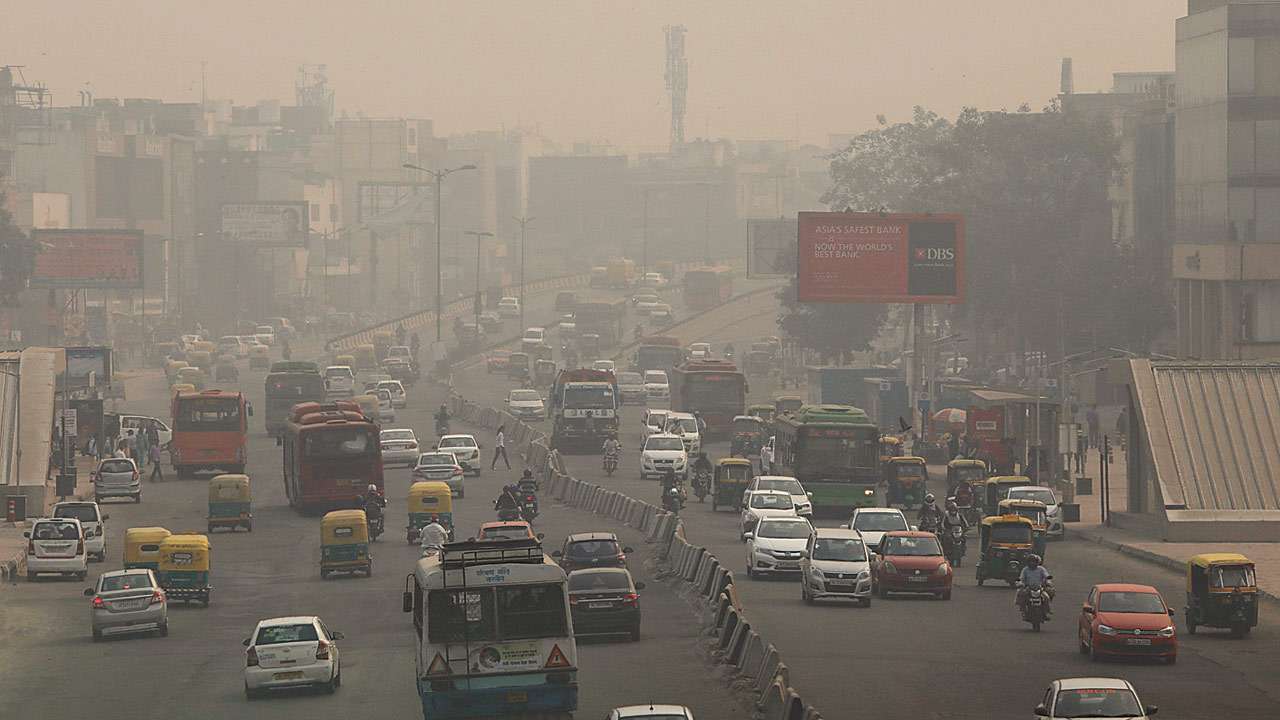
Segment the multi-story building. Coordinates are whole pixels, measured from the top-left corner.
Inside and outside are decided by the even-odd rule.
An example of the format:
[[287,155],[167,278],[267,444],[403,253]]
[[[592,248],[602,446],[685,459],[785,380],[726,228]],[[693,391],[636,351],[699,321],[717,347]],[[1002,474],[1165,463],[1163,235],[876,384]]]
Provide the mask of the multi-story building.
[[1178,355],[1205,359],[1273,357],[1280,351],[1280,2],[1256,0],[1188,0],[1188,16],[1178,19],[1176,27],[1176,243],[1171,264],[1176,293]]

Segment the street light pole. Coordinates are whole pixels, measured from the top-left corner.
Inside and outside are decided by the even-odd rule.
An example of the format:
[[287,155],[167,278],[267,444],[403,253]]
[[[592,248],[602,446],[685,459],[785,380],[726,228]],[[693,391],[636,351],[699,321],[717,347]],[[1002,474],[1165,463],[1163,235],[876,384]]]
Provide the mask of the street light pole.
[[480,325],[481,301],[481,260],[482,242],[483,238],[495,236],[492,232],[484,231],[465,231],[465,234],[476,238],[476,286],[474,306],[475,322],[478,337]]
[[451,173],[461,171],[478,169],[475,165],[469,164],[450,169],[432,170],[408,163],[403,163],[403,168],[426,173],[434,179],[435,192],[436,256],[435,320],[437,344],[442,340],[442,274],[441,263],[442,231],[442,182]]
[[710,266],[712,262],[711,253],[711,201],[712,183],[706,183],[706,201],[704,223],[704,264]]
[[527,225],[536,218],[525,216],[512,218],[521,226],[520,243],[520,292],[519,296],[520,306],[520,327],[525,328],[525,288],[526,236]]

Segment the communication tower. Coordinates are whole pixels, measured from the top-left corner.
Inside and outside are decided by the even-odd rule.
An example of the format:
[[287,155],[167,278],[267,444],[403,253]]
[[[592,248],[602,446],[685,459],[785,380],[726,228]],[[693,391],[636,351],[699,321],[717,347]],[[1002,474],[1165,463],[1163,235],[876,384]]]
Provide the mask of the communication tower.
[[686,100],[688,81],[688,62],[685,56],[685,38],[686,28],[681,25],[663,27],[666,38],[666,60],[665,79],[666,89],[670,92],[671,112],[670,142],[672,151],[685,142],[684,122],[687,107]]
[[326,125],[332,121],[334,110],[334,91],[327,87],[327,66],[323,64],[317,65],[300,65],[295,86],[296,104],[300,107],[314,107],[322,109]]

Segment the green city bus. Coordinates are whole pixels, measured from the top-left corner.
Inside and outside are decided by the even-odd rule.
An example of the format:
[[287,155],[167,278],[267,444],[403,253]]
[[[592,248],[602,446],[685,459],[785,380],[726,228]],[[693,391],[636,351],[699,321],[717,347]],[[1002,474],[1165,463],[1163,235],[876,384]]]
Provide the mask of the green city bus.
[[824,404],[802,406],[798,411],[775,417],[775,452],[774,465],[776,474],[794,476],[812,496],[815,515],[822,512],[846,514],[854,507],[868,507],[876,505],[876,487],[880,481],[879,454],[879,428],[860,408],[843,405]]

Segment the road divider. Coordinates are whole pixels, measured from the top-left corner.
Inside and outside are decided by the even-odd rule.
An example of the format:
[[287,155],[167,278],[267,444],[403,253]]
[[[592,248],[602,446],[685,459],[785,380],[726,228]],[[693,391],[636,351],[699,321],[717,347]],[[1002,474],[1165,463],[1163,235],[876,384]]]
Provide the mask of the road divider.
[[567,505],[604,516],[644,533],[647,542],[657,545],[665,575],[684,584],[693,603],[715,641],[714,657],[752,687],[755,703],[762,720],[821,720],[821,714],[812,706],[805,703],[790,682],[789,669],[781,660],[778,650],[754,628],[736,590],[733,574],[705,547],[689,544],[679,515],[605,487],[573,478],[566,470],[560,453],[547,447],[546,434],[503,411],[482,407],[453,393],[447,402],[452,417],[493,431],[502,423],[520,456],[539,479],[541,490]]

